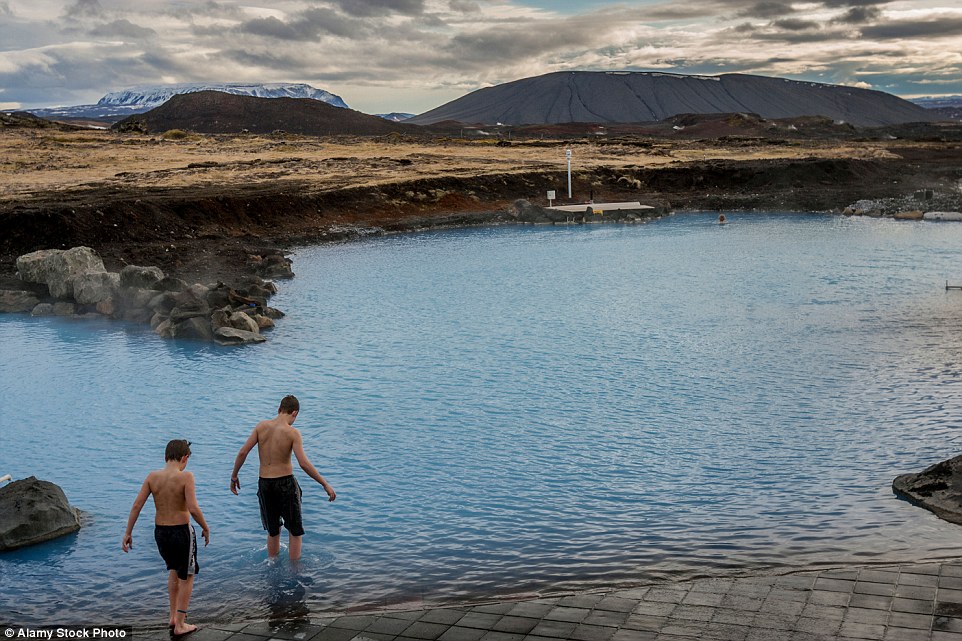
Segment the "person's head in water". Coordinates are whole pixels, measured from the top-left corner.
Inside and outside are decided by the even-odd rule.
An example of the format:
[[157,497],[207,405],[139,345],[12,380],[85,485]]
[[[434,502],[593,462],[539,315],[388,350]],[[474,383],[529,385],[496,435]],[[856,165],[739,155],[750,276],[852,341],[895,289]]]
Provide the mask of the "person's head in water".
[[190,447],[190,442],[182,439],[175,439],[168,442],[165,452],[165,462],[176,461],[182,463],[186,468],[186,458],[190,456],[191,452]]
[[283,398],[279,406],[278,411],[279,414],[283,414],[290,415],[292,418],[291,423],[299,411],[299,401],[294,395],[288,395]]
[[720,223],[724,223],[726,222],[726,218],[724,214],[720,214],[718,218],[718,222]]

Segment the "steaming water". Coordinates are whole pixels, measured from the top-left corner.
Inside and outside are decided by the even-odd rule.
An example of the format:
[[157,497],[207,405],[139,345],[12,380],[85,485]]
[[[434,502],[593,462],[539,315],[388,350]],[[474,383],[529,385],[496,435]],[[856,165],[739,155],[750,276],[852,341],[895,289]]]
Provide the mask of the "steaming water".
[[[958,453],[962,407],[962,292],[944,290],[945,280],[962,282],[962,225],[791,215],[735,215],[721,228],[712,214],[681,215],[644,226],[510,227],[417,234],[301,250],[294,258],[298,278],[283,284],[273,304],[289,312],[265,345],[236,349],[163,340],[135,325],[6,315],[0,318],[0,472],[56,481],[92,521],[78,535],[0,556],[0,622],[163,622],[166,610],[165,573],[153,543],[151,503],[135,529],[133,553],[119,550],[127,513],[146,472],[162,465],[164,443],[177,436],[193,440],[192,470],[214,539],[204,550],[190,615],[194,621],[293,616],[357,606],[466,599],[524,592],[636,583],[660,577],[809,565],[913,560],[957,555],[962,530],[892,496],[891,479]],[[305,558],[300,571],[267,562],[256,499],[256,456],[243,469],[241,497],[227,491],[233,457],[257,419],[268,418],[286,393],[299,395],[306,450],[339,494],[331,505],[318,485],[297,469],[305,494]]]

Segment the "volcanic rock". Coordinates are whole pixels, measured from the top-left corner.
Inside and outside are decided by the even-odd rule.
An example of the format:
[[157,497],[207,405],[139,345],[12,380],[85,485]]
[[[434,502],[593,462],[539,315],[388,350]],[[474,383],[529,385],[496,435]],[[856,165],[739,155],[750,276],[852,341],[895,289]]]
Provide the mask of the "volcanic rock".
[[893,492],[912,503],[931,511],[944,520],[962,525],[962,455],[934,464],[919,473],[899,475],[893,482]]
[[81,525],[78,511],[70,505],[62,489],[53,483],[32,477],[16,481],[0,488],[0,551],[11,550],[53,539],[80,529]]

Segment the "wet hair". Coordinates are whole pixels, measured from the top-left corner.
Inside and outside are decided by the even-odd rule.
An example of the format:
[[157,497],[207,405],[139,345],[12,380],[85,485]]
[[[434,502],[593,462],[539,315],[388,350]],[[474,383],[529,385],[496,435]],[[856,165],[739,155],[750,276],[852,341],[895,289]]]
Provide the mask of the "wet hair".
[[299,411],[299,401],[294,395],[287,395],[282,400],[278,409],[278,413],[289,414]]
[[189,456],[191,453],[189,441],[181,439],[175,439],[168,442],[165,452],[165,461],[178,460],[182,459],[185,456]]

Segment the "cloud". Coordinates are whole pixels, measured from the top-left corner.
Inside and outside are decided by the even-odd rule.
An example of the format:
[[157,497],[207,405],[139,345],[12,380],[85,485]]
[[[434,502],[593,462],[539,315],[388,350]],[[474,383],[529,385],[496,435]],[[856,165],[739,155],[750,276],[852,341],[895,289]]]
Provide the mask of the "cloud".
[[481,11],[480,5],[476,2],[469,0],[449,0],[449,6],[452,11],[463,13],[477,13]]
[[0,15],[11,17],[13,16],[13,13],[8,2],[4,0],[5,1],[0,1]]
[[736,14],[736,17],[743,18],[743,17],[754,18],[774,18],[794,13],[795,11],[790,4],[781,2],[767,1],[763,1],[755,4]]
[[812,21],[797,19],[784,19],[775,21],[771,25],[777,28],[792,31],[814,30],[820,27],[819,23]]
[[286,22],[272,16],[264,18],[249,20],[240,26],[240,32],[281,40],[306,41],[315,40],[325,35],[344,37],[362,37],[368,30],[364,22],[349,18],[328,8],[318,8],[302,12],[292,19]]
[[365,17],[381,16],[390,13],[396,13],[404,15],[415,16],[423,14],[425,9],[424,0],[335,0],[335,4],[344,12],[354,16]]
[[64,14],[66,17],[74,19],[79,18],[99,17],[103,15],[104,11],[98,0],[75,0],[75,2],[67,7]]
[[120,19],[112,22],[98,25],[89,31],[90,35],[97,37],[115,38],[121,38],[127,40],[140,40],[152,37],[157,35],[153,29],[142,27],[133,23],[126,19]]
[[853,7],[837,18],[833,19],[833,23],[838,24],[861,24],[879,19],[881,15],[881,10],[873,6],[863,6],[861,7]]
[[938,38],[953,36],[962,36],[962,17],[947,16],[940,19],[909,21],[895,21],[864,28],[861,31],[863,38],[876,39]]

